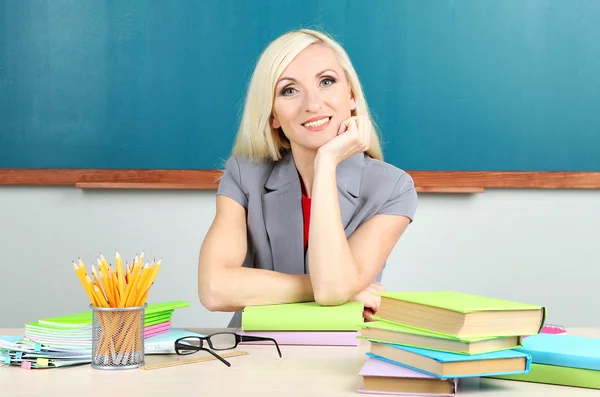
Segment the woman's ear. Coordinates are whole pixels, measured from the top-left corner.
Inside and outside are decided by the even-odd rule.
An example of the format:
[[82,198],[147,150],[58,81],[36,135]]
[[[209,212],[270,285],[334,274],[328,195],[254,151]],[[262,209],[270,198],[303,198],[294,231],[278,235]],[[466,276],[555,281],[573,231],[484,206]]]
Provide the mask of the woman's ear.
[[275,114],[271,115],[271,125],[273,129],[277,129],[281,127],[281,125],[276,116],[274,115]]
[[349,98],[350,102],[350,107],[351,111],[357,110],[356,109],[356,102],[353,94],[351,90]]

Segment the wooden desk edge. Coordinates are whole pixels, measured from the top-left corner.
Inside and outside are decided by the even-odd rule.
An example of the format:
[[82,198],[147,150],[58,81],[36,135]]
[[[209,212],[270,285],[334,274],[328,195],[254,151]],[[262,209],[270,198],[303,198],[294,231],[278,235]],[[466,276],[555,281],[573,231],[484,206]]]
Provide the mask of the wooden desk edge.
[[[45,186],[72,186],[83,189],[155,189],[216,190],[222,173],[220,170],[114,170],[92,169],[0,169],[0,185]],[[529,172],[507,171],[407,171],[414,180],[417,191],[424,193],[482,193],[487,188],[554,189],[600,189],[600,172]]]

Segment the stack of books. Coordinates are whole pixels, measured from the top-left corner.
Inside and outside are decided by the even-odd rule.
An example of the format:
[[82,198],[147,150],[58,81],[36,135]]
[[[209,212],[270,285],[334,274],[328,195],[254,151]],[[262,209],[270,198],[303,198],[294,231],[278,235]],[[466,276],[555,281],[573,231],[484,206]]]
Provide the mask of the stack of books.
[[[314,302],[296,303],[244,307],[242,314],[242,327],[237,333],[241,335],[268,337],[276,340],[278,344],[284,345],[343,346],[358,346],[360,333],[360,327],[363,322],[363,302],[350,302],[337,306],[321,306]],[[250,342],[254,344],[271,342]]]
[[530,372],[526,374],[502,375],[494,378],[576,387],[600,389],[600,338],[565,335],[557,334],[541,334],[528,337],[524,340],[522,346],[516,349],[531,356],[532,360]]
[[[92,343],[92,311],[42,319],[26,324],[24,335],[9,337],[0,337],[0,358],[4,364],[18,365],[28,369],[68,366],[89,363],[91,359]],[[145,310],[145,319],[144,338],[152,348],[161,341],[160,336],[168,335],[177,329],[171,328],[171,320],[174,310],[189,306],[188,302],[175,301],[149,304]]]
[[[367,354],[368,358],[360,374],[363,378],[363,386],[359,391],[367,393],[404,393],[446,395],[455,395],[458,378],[529,373],[532,356],[516,349],[522,346],[523,336],[537,335],[543,327],[546,312],[545,307],[451,291],[436,292],[381,292],[382,301],[374,322],[364,323],[361,338],[370,342],[370,350]],[[396,370],[395,376],[379,376],[371,370],[374,360],[383,361],[396,367],[389,367],[389,371]]]

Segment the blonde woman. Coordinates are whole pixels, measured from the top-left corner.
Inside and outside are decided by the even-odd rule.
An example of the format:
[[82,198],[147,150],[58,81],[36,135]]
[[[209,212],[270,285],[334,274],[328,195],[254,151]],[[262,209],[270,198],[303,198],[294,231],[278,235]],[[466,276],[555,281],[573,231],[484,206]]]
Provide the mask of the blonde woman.
[[201,303],[210,311],[236,311],[229,326],[241,326],[241,309],[247,306],[313,301],[323,305],[336,305],[351,301],[363,301],[366,321],[377,309],[381,300],[375,293],[384,289],[379,282],[389,254],[413,218],[417,205],[417,197],[412,178],[404,171],[384,162],[379,142],[358,77],[345,50],[325,33],[304,29],[284,34],[272,42],[261,54],[249,84],[244,110],[232,155],[228,160],[217,193],[216,216],[200,249],[198,285]]

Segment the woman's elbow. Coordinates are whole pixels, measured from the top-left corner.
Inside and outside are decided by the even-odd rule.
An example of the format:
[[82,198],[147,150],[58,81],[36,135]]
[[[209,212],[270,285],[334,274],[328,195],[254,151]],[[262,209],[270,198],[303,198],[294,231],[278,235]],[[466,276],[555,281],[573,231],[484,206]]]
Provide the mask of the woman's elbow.
[[338,289],[326,288],[313,290],[315,302],[321,306],[335,306],[343,304],[349,301],[352,297],[349,291]]
[[208,310],[212,312],[226,311],[227,303],[224,299],[224,297],[219,288],[213,285],[208,284],[200,284],[198,289],[198,293],[201,304]]

